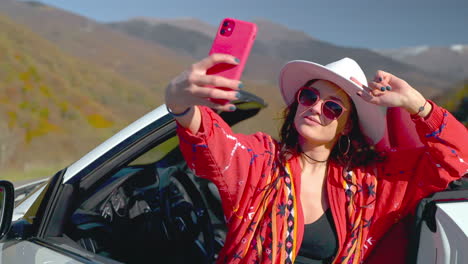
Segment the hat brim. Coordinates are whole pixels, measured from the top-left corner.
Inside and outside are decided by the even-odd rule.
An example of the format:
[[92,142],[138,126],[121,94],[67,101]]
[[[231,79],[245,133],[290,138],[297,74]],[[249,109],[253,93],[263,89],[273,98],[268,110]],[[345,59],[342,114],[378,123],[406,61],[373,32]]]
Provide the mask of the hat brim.
[[[302,60],[288,62],[282,69],[280,75],[280,85],[281,93],[287,105],[290,105],[295,99],[296,92],[308,81],[314,79],[318,79],[327,80],[334,83],[346,92],[353,101],[358,114],[361,130],[372,144],[376,144],[383,139],[386,129],[386,120],[385,115],[386,109],[366,101],[356,94],[361,91],[365,92],[363,88],[359,86],[350,80],[351,75],[345,77],[335,72],[320,64]],[[368,84],[364,79],[364,85]]]

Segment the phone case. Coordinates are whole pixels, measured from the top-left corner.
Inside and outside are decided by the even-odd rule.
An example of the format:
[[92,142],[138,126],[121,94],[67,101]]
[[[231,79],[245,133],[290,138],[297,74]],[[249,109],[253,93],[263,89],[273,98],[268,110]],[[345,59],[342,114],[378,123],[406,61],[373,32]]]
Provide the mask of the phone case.
[[[221,53],[233,55],[241,61],[238,65],[233,65],[224,63],[218,64],[207,70],[207,75],[216,75],[225,77],[231,79],[240,80],[243,71],[249,56],[250,52],[255,40],[257,31],[257,26],[253,23],[226,17],[220,24],[209,54],[217,53]],[[212,99],[212,101],[223,104],[227,103],[227,100],[218,100]],[[228,90],[228,88],[218,87],[216,88]]]

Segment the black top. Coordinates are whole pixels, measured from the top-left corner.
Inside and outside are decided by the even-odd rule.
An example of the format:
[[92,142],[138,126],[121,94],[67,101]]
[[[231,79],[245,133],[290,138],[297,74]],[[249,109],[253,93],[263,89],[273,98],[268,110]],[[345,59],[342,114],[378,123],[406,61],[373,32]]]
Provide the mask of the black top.
[[338,245],[337,236],[330,207],[319,219],[312,223],[304,225],[304,235],[302,244],[297,258],[295,263],[321,263],[319,264],[331,262],[331,259],[336,253]]

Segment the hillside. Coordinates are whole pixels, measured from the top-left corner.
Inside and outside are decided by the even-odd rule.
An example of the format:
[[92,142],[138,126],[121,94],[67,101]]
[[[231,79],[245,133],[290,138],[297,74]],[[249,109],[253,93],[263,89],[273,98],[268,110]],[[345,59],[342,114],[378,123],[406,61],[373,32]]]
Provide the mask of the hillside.
[[160,45],[147,42],[113,30],[106,26],[84,17],[72,13],[35,2],[20,2],[12,0],[0,0],[0,15],[8,16],[12,20],[29,28],[34,32],[58,46],[62,51],[97,65],[104,69],[118,73],[126,78],[140,83],[148,88],[162,91],[170,79],[192,62],[193,58],[181,55],[177,52]]
[[0,113],[4,121],[0,127],[1,135],[0,169],[13,168],[25,169],[41,166],[57,166],[78,158],[97,144],[130,122],[153,108],[155,93],[135,82],[128,81],[111,72],[65,54],[54,45],[27,29],[14,23],[7,18],[0,16],[0,80]]
[[465,82],[461,82],[448,91],[442,95],[438,96],[435,100],[440,103],[440,104],[451,112],[456,118],[464,123],[467,128],[468,126],[468,80],[463,81]]

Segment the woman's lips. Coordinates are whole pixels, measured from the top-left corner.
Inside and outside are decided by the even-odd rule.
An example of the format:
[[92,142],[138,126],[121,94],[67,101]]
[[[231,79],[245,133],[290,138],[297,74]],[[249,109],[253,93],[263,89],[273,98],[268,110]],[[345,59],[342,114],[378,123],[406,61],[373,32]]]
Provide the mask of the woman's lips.
[[322,125],[320,121],[310,116],[304,116],[304,120],[305,119],[307,124],[315,125],[319,124],[317,125]]

